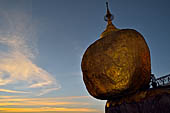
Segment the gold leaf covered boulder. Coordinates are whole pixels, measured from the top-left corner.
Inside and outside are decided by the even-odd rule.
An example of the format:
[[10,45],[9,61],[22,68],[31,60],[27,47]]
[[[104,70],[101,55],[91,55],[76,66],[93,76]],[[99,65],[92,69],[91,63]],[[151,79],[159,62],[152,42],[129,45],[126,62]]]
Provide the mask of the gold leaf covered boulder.
[[149,86],[151,70],[150,55],[149,49],[142,35],[138,32],[132,29],[124,29],[120,30],[116,28],[115,27],[112,23],[112,16],[109,11],[107,6],[107,13],[106,18],[108,22],[108,24],[106,30],[101,34],[101,38],[100,39],[96,41],[88,47],[83,56],[81,66],[83,74],[83,79],[87,89],[90,94],[94,97],[98,99],[105,99],[107,100],[123,96],[123,95],[127,95],[135,92],[138,90],[146,88]]

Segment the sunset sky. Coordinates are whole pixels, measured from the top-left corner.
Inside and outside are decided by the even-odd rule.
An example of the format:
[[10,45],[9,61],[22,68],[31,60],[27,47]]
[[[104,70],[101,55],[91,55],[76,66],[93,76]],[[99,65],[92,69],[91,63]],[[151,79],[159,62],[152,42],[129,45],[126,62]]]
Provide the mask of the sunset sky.
[[[105,100],[98,100],[90,96],[87,91],[83,82],[80,64],[82,56],[88,46],[96,40],[99,39],[100,34],[103,32],[106,26],[106,22],[104,22],[104,16],[106,12],[105,4],[106,0],[0,0],[0,113],[71,113],[104,113]],[[159,77],[170,73],[170,12],[170,0],[109,0],[110,9],[115,18],[113,21],[114,25],[121,29],[128,28],[136,29],[138,31],[145,37],[150,49],[152,62],[152,73]]]

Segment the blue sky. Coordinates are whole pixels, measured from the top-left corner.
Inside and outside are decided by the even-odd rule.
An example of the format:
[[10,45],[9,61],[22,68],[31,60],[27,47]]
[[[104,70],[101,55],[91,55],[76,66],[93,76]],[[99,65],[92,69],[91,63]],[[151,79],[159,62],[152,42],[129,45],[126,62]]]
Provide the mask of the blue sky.
[[[87,47],[96,40],[97,40],[106,27],[106,23],[103,18],[106,12],[105,0],[0,0],[0,70],[0,108],[4,113],[17,111],[22,113],[27,112],[33,113],[38,111],[45,112],[52,112],[74,113],[75,111],[85,113],[100,113],[104,112],[105,101],[100,101],[90,96],[85,88],[82,78],[80,65],[82,56]],[[128,28],[135,29],[143,35],[149,46],[151,54],[152,64],[152,73],[156,74],[157,77],[170,73],[169,66],[170,68],[170,55],[169,51],[170,47],[169,45],[170,41],[170,31],[169,27],[170,25],[170,13],[169,0],[158,1],[152,0],[109,0],[110,9],[115,18],[112,23],[118,28],[123,29]]]

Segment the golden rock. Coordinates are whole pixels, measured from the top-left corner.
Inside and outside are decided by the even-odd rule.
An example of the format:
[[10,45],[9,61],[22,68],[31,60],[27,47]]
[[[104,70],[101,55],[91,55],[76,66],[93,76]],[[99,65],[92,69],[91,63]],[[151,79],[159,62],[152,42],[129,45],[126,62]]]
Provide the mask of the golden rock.
[[90,94],[94,97],[98,99],[104,99],[108,100],[114,98],[121,97],[121,96],[130,94],[135,92],[138,90],[148,87],[150,80],[151,69],[150,54],[149,49],[143,37],[140,33],[135,30],[131,29],[117,29],[112,23],[110,17],[108,20],[108,24],[106,29],[101,35],[100,39],[96,41],[88,47],[83,56],[81,66],[83,74],[83,79],[87,89]]

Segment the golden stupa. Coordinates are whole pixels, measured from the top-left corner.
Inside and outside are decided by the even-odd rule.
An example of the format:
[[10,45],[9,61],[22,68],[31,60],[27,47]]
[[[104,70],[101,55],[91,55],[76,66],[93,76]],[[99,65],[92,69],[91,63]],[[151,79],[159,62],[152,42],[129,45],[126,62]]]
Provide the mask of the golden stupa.
[[111,14],[108,8],[108,2],[107,4],[107,13],[105,17],[105,19],[108,23],[105,31],[101,34],[100,38],[88,47],[83,56],[81,66],[83,74],[83,79],[87,89],[90,94],[94,97],[98,99],[107,99],[105,100],[116,98],[134,93],[139,90],[145,89],[149,86],[151,70],[150,52],[145,40],[141,34],[135,30],[131,29],[117,29],[112,23],[113,16]]

